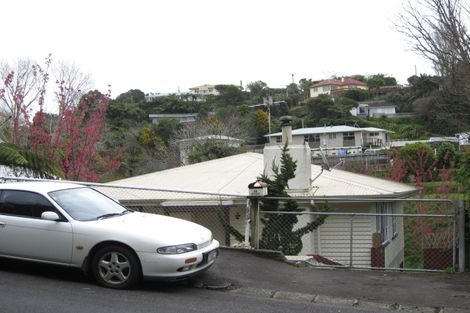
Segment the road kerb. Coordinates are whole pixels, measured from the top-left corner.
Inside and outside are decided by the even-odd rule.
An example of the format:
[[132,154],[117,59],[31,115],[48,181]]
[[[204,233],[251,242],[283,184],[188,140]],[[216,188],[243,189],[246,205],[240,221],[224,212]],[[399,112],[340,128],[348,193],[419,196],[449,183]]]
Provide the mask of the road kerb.
[[274,290],[254,288],[250,287],[239,287],[231,290],[228,292],[262,298],[270,298],[280,300],[285,300],[298,302],[323,304],[332,305],[337,305],[345,307],[354,307],[366,309],[387,310],[394,312],[405,312],[434,313],[460,313],[465,311],[457,309],[436,307],[417,306],[398,304],[400,303],[386,303],[374,302],[357,299],[353,299],[334,297],[323,295],[318,295],[303,293]]

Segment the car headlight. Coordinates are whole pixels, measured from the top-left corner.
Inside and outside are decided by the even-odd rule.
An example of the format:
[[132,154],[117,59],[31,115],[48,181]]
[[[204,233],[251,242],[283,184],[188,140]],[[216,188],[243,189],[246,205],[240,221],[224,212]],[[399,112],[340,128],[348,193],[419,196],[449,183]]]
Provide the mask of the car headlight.
[[180,254],[190,252],[196,250],[197,250],[197,246],[192,243],[188,243],[190,244],[183,244],[179,245],[162,247],[157,249],[157,252],[161,254]]

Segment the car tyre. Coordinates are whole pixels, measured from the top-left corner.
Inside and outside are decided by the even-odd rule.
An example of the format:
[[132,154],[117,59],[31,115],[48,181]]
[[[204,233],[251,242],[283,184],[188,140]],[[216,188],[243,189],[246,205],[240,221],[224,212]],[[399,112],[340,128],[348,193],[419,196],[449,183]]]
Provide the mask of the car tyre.
[[116,245],[112,245],[110,246],[106,246],[98,250],[94,255],[92,261],[92,273],[95,280],[101,285],[105,287],[117,289],[123,289],[128,288],[136,284],[142,277],[140,264],[135,254],[127,248]]

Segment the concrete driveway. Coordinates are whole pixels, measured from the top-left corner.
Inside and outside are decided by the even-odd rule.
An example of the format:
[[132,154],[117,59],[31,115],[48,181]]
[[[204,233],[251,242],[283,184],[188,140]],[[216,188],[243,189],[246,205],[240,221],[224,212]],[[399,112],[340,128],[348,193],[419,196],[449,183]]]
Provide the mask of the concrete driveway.
[[229,292],[238,293],[260,297],[288,299],[296,301],[341,304],[367,308],[388,309],[396,310],[403,309],[423,312],[470,312],[470,273],[456,274],[393,272],[363,270],[319,269],[308,266],[297,266],[269,258],[261,257],[245,250],[221,249],[219,258],[215,265],[199,278],[199,283],[209,288],[223,288],[230,285]]

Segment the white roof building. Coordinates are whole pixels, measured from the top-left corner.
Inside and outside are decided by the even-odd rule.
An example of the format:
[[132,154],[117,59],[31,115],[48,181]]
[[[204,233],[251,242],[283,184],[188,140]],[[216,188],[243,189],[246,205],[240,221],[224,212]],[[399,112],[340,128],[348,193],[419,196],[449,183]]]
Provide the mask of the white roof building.
[[[372,127],[367,127],[363,128],[344,125],[330,126],[304,128],[296,129],[292,130],[292,139],[294,144],[302,144],[307,142],[312,150],[314,156],[320,156],[320,147],[326,155],[339,155],[341,150],[346,150],[348,154],[361,154],[365,149],[376,148],[383,149],[389,147],[390,138],[389,134],[393,132],[388,130]],[[282,132],[277,132],[266,136],[271,144],[277,144],[282,141]]]
[[[197,191],[211,193],[219,193],[243,196],[248,196],[248,184],[254,181],[265,172],[262,154],[249,152],[224,158],[212,160],[191,165],[165,170],[115,181],[111,184],[160,188],[167,189]],[[416,191],[414,187],[404,184],[359,174],[335,169],[329,172],[325,171],[313,182],[311,195],[321,197],[344,197],[399,198],[408,196]],[[322,171],[320,166],[311,164],[311,176],[315,177]]]
[[[302,237],[302,248],[301,255],[318,255],[338,264],[346,264],[365,267],[374,267],[381,266],[397,268],[404,262],[404,236],[403,219],[389,218],[385,215],[378,217],[372,214],[384,214],[403,213],[403,203],[392,199],[404,199],[416,194],[416,188],[404,184],[336,169],[330,171],[322,170],[321,166],[311,164],[311,149],[306,143],[296,144],[293,140],[289,119],[283,119],[283,141],[288,144],[290,154],[297,163],[296,175],[289,182],[291,198],[300,197],[297,201],[307,200],[307,210],[326,202],[331,203],[331,210],[340,214],[328,216],[323,224],[313,231]],[[115,181],[105,193],[125,204],[142,210],[184,218],[204,225],[212,230],[215,237],[227,246],[237,242],[220,220],[220,214],[224,215],[225,222],[240,233],[245,233],[245,241],[251,224],[250,219],[243,219],[248,214],[252,214],[247,209],[248,186],[264,173],[271,178],[273,174],[272,165],[278,163],[282,150],[279,145],[270,145],[265,147],[264,154],[246,153]],[[354,228],[353,240],[360,249],[349,251],[349,244],[344,244],[351,239],[350,229]],[[312,216],[303,215],[298,217],[299,226],[311,221]],[[376,248],[384,252],[378,259],[373,257]],[[352,219],[350,213],[366,213]],[[115,186],[128,186],[132,189],[119,188],[114,191]],[[373,239],[377,237],[381,240],[378,247]],[[194,191],[187,194],[183,191]]]

